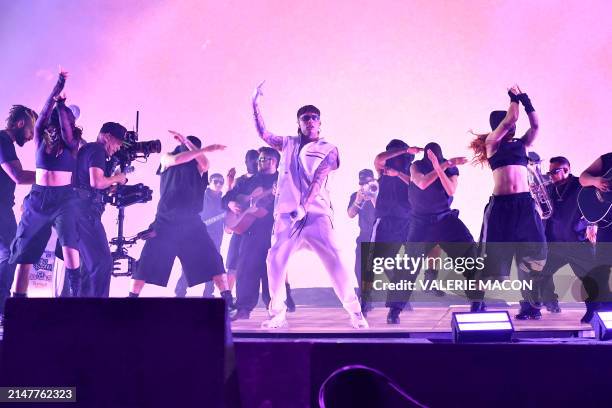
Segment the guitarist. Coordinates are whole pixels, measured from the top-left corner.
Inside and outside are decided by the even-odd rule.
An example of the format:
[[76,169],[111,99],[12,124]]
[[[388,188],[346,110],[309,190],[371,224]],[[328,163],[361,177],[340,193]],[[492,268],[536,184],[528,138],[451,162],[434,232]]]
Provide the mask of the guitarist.
[[[223,221],[224,211],[221,205],[222,191],[225,181],[222,175],[218,173],[215,173],[210,176],[208,186],[205,191],[202,210],[199,215],[206,226],[208,232],[219,254],[223,236]],[[177,297],[186,297],[187,283],[183,272],[181,275],[175,287],[175,293]],[[214,285],[213,281],[209,281],[205,283],[203,298],[209,298],[213,297]]]
[[[591,316],[594,310],[599,308],[612,309],[610,290],[608,282],[612,263],[612,225],[605,228],[599,228],[597,233],[596,256],[596,263],[597,267],[592,270],[590,275],[592,283],[598,291],[597,301],[590,310]],[[609,174],[607,178],[603,176],[612,169],[612,151],[596,159],[580,176],[580,184],[585,187],[593,186],[602,192],[608,192],[612,191],[612,185]],[[602,304],[599,302],[606,302]]]
[[547,310],[552,313],[561,313],[557,296],[552,275],[568,263],[575,275],[582,281],[593,266],[594,256],[594,246],[589,242],[589,238],[594,239],[594,232],[592,227],[588,227],[587,222],[583,219],[578,207],[577,198],[580,188],[579,178],[571,174],[570,160],[561,156],[550,158],[549,167],[549,174],[553,183],[547,186],[549,196],[552,202],[553,208],[552,216],[545,221],[545,233],[548,244],[548,256],[542,274],[541,290],[543,303]]
[[[274,196],[270,194],[261,198],[255,205],[260,208],[264,208],[268,212],[263,217],[255,219],[252,225],[241,235],[236,277],[236,296],[235,308],[230,314],[231,320],[248,319],[251,311],[258,303],[260,282],[262,289],[262,300],[268,305],[270,301],[270,295],[268,285],[266,259],[271,243],[272,230],[273,224]],[[248,208],[238,200],[238,196],[243,195],[248,196],[260,187],[264,191],[273,189],[278,177],[277,167],[280,160],[280,154],[275,150],[269,147],[263,147],[259,149],[258,170],[254,176],[243,179],[230,191],[222,198],[223,205],[230,211],[238,215]]]

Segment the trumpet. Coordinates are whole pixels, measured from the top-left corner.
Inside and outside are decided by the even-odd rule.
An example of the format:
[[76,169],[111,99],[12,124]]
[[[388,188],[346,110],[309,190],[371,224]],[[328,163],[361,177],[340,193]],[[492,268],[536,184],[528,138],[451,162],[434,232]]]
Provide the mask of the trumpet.
[[548,192],[547,186],[552,183],[551,177],[547,174],[542,174],[540,164],[541,166],[541,160],[538,154],[534,152],[528,152],[529,161],[527,166],[528,172],[528,181],[531,194],[534,199],[536,204],[536,208],[542,219],[546,220],[552,216],[553,212],[553,208],[552,201]]

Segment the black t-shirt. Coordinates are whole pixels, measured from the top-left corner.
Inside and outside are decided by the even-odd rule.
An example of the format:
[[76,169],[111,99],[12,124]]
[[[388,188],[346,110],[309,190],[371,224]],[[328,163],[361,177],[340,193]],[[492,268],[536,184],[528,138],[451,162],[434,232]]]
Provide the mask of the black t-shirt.
[[103,143],[93,142],[92,143],[88,143],[81,147],[78,153],[77,160],[77,168],[75,174],[75,178],[74,182],[75,186],[84,189],[92,189],[90,182],[90,174],[89,169],[93,167],[99,168],[103,171],[105,170],[106,162],[106,153]]
[[399,177],[382,175],[378,180],[379,186],[379,191],[376,202],[375,213],[377,218],[391,216],[389,217],[410,218],[411,206],[409,199],[409,186]]
[[[0,167],[0,210],[3,210],[12,208],[14,204],[16,184],[10,176]],[[13,161],[18,160],[14,144],[9,134],[5,130],[0,130],[0,164]]]
[[160,197],[157,209],[156,220],[170,221],[181,220],[186,220],[197,217],[199,219],[199,214],[201,210],[205,191],[208,185],[208,171],[200,175],[195,159],[186,163],[170,167],[160,173]]
[[[228,209],[227,204],[231,201],[236,201],[237,195],[250,195],[256,188],[261,187],[265,192],[273,189],[274,185],[277,181],[278,176],[278,172],[271,174],[258,173],[249,178],[239,178],[233,189],[228,192],[222,199],[223,207]],[[254,231],[266,233],[271,233],[274,221],[273,217],[274,205],[274,196],[269,194],[257,204],[267,210],[267,214],[263,217],[256,220],[251,226],[248,231]]]
[[[438,215],[450,211],[450,206],[454,198],[447,194],[439,178],[435,178],[437,179],[425,189],[421,189],[411,182],[409,189],[409,197],[412,208],[413,214],[418,215]],[[429,173],[428,168],[424,160],[420,160],[414,163],[419,171],[424,174]],[[445,170],[445,174],[449,177],[460,175],[457,167],[451,167]]]
[[586,232],[587,222],[583,219],[579,209],[577,200],[578,194],[581,188],[579,178],[570,174],[566,183],[556,186],[553,184],[546,186],[553,205],[553,214],[545,223],[545,231],[548,242],[577,242],[586,240]]
[[[373,227],[376,217],[376,212],[372,200],[367,200],[362,204],[362,208],[358,210],[358,220],[360,232],[356,242],[369,242],[371,238]],[[350,197],[348,208],[350,208],[356,199],[357,194],[355,191]]]

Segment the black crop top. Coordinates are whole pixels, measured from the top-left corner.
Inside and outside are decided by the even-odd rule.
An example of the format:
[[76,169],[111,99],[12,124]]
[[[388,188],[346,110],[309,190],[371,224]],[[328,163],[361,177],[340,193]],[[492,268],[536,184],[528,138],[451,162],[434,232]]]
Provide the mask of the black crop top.
[[525,145],[522,139],[513,138],[513,139],[502,141],[494,155],[487,159],[492,170],[494,170],[500,167],[511,165],[517,165],[526,166],[528,163],[528,158]]
[[45,151],[46,143],[42,140],[37,147],[36,156],[36,168],[45,169],[51,171],[61,171],[74,172],[76,168],[76,157],[73,156],[70,149],[65,146],[63,146],[62,152],[57,156],[54,154],[49,154]]

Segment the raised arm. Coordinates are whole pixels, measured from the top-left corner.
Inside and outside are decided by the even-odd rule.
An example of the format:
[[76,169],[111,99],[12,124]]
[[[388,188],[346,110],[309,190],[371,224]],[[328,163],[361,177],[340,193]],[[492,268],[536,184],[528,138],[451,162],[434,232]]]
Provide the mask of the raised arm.
[[35,125],[35,142],[38,144],[46,127],[55,105],[56,99],[60,94],[64,87],[65,83],[68,73],[60,69],[59,77],[50,95],[44,105],[39,115]]
[[69,108],[65,106],[65,95],[60,97],[56,97],[56,105],[58,110],[60,127],[61,137],[64,142],[70,149],[74,150],[78,150],[79,141],[74,137],[73,126],[73,122],[71,114]]
[[524,145],[528,147],[532,145],[534,141],[537,136],[539,127],[539,122],[538,117],[532,104],[530,99],[526,93],[521,93],[517,96],[524,107],[528,117],[530,125],[530,127],[522,138]]
[[380,175],[385,173],[386,167],[386,162],[387,160],[398,156],[404,154],[416,154],[424,149],[417,147],[410,147],[406,149],[394,149],[389,151],[385,151],[380,153],[375,157],[374,166],[377,171]]
[[496,150],[499,143],[513,127],[517,121],[519,116],[519,100],[518,96],[520,92],[517,86],[515,84],[508,92],[509,97],[510,95],[511,102],[505,117],[499,125],[489,134],[485,140],[488,150]]
[[255,123],[258,133],[261,139],[265,142],[271,147],[281,152],[283,145],[283,137],[274,135],[266,129],[264,121],[260,111],[259,104],[259,98],[263,95],[262,88],[264,81],[259,84],[254,92],[252,99],[252,104]]
[[433,165],[434,171],[437,175],[440,180],[443,187],[448,196],[453,196],[456,190],[457,186],[457,177],[458,176],[454,175],[450,177],[446,175],[445,171],[442,167],[437,158],[433,152],[429,150],[427,153],[429,158]]
[[[188,138],[177,132],[169,129],[169,133],[171,133],[176,141],[185,145],[189,151],[194,151],[198,149]],[[199,155],[194,158],[198,164],[198,169],[201,175],[202,174],[209,169],[209,161],[205,155]]]
[[187,151],[176,154],[171,154],[167,153],[161,156],[161,163],[162,171],[170,167],[186,163],[197,158],[198,156],[202,156],[206,159],[205,166],[202,170],[199,165],[200,175],[207,171],[209,162],[206,158],[205,153],[225,149],[226,146],[216,144],[210,145],[200,149]]

